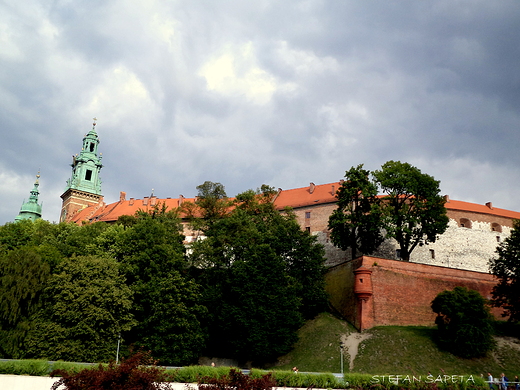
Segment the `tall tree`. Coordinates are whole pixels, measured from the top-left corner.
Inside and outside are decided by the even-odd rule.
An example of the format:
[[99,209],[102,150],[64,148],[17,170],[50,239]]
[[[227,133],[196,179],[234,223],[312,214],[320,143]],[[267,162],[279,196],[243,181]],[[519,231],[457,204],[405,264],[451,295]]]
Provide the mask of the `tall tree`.
[[41,308],[42,303],[41,296],[50,274],[50,267],[31,247],[20,247],[0,256],[0,355],[4,358],[20,358],[24,356],[25,347],[24,345],[26,336],[32,325],[31,317]]
[[184,202],[182,206],[182,210],[187,217],[191,219],[192,227],[196,230],[204,230],[215,221],[226,216],[232,203],[228,198],[224,187],[221,183],[217,183],[209,181],[205,181],[204,183],[196,187],[198,192],[196,199],[194,203],[188,202]]
[[210,353],[220,353],[224,351],[239,359],[263,362],[288,351],[296,340],[296,332],[304,317],[311,317],[325,308],[326,300],[323,285],[323,248],[317,244],[316,239],[300,229],[293,213],[280,214],[271,203],[272,193],[268,187],[263,187],[261,192],[247,191],[237,196],[235,206],[225,218],[218,219],[204,230],[206,239],[194,243],[191,257],[199,282],[204,287],[204,298],[209,311],[209,319]]
[[138,323],[133,329],[126,333],[127,341],[151,350],[154,356],[164,364],[182,365],[192,363],[204,346],[205,335],[201,325],[201,321],[206,312],[205,308],[200,302],[200,287],[190,279],[186,270],[187,266],[180,223],[176,213],[168,211],[163,207],[159,206],[151,212],[139,212],[132,226],[127,228],[118,246],[120,250],[117,256],[120,260],[129,284],[134,294],[134,302],[132,311]]
[[59,265],[57,273],[52,276],[46,286],[44,296],[45,304],[41,311],[34,316],[35,327],[30,331],[26,341],[28,357],[47,358],[53,360],[85,361],[90,362],[107,361],[114,358],[119,334],[122,331],[129,330],[134,323],[130,312],[131,302],[131,292],[119,270],[119,265],[114,259],[89,256],[78,256],[65,260]]
[[471,358],[484,356],[490,350],[494,347],[492,319],[487,302],[478,292],[464,287],[456,287],[451,291],[444,291],[438,294],[431,304],[432,310],[439,315],[436,320],[438,327],[438,340],[441,346],[455,354],[467,358]]
[[328,226],[331,232],[331,239],[334,245],[344,250],[351,248],[352,259],[357,258],[358,250],[363,254],[370,254],[375,251],[384,240],[382,232],[383,224],[381,210],[377,193],[377,184],[370,178],[371,172],[364,169],[362,164],[352,168],[345,173],[345,180],[336,193],[337,200],[337,207],[330,216]]
[[504,309],[504,316],[509,317],[509,321],[517,323],[520,319],[520,220],[513,221],[513,228],[509,237],[504,240],[496,249],[497,257],[490,259],[490,271],[498,280],[497,284],[493,289],[493,305]]
[[395,239],[400,247],[400,255],[403,260],[409,261],[411,253],[416,247],[435,242],[438,236],[446,230],[448,223],[448,219],[444,205],[446,200],[440,194],[439,181],[435,180],[432,176],[422,173],[419,169],[409,164],[396,161],[389,161],[382,165],[381,170],[374,171],[374,176],[385,195],[382,200],[385,223],[386,237]]

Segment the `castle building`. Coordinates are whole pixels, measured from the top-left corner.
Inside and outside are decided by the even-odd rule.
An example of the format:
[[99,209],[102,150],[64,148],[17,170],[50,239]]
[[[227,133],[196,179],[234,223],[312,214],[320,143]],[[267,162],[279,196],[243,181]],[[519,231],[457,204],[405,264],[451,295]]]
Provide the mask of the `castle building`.
[[[343,182],[339,182],[320,185],[311,184],[307,187],[285,190],[279,189],[273,199],[276,209],[282,212],[288,207],[292,208],[302,229],[316,236],[325,249],[326,265],[329,270],[326,277],[326,283],[332,307],[345,318],[361,330],[380,325],[434,325],[435,316],[429,305],[439,292],[459,286],[463,286],[479,291],[484,298],[491,299],[493,287],[496,283],[488,268],[489,261],[495,254],[496,247],[509,236],[515,219],[520,219],[520,213],[494,207],[490,201],[484,205],[445,198],[449,222],[447,230],[433,243],[416,248],[412,253],[409,261],[401,261],[396,240],[386,240],[374,254],[352,259],[350,251],[343,251],[333,245],[329,240],[328,220],[336,205],[336,192]],[[147,211],[159,204],[170,210],[179,208],[184,201],[195,201],[184,197],[160,199],[153,195],[142,199],[126,198],[126,192],[120,192],[119,201],[106,205],[101,195],[99,175],[101,164],[97,156],[97,136],[93,130],[85,137],[82,154],[73,161],[73,175],[63,196],[62,219],[80,224],[102,221],[114,224],[121,215],[133,215],[139,210]],[[186,244],[197,238],[196,233],[189,231],[188,223],[184,223]],[[502,311],[499,307],[492,310],[496,318],[500,318]]]
[[28,219],[33,220],[40,219],[42,214],[42,204],[38,204],[39,188],[38,190],[40,174],[36,175],[36,180],[33,188],[30,192],[30,196],[27,202],[24,201],[21,207],[20,211],[18,215],[15,219],[15,221],[19,221]]
[[84,208],[102,203],[103,199],[101,188],[101,180],[99,174],[102,167],[101,159],[102,159],[101,153],[98,154],[99,139],[95,130],[96,120],[94,117],[93,129],[84,136],[82,148],[80,153],[73,156],[71,165],[72,169],[71,177],[67,181],[65,190],[61,197],[63,201],[60,218],[60,222],[66,221],[70,221],[76,213]]

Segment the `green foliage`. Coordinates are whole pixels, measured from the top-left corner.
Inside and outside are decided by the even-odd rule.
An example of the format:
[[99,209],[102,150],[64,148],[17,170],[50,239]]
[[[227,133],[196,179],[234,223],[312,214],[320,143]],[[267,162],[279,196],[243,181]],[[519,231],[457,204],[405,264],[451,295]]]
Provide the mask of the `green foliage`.
[[203,230],[208,228],[213,222],[226,216],[232,203],[227,197],[224,186],[220,183],[216,183],[207,181],[197,187],[198,194],[194,203],[188,202],[184,202],[182,206],[183,212],[191,221],[194,230]]
[[211,377],[203,377],[198,382],[198,389],[203,390],[219,390],[224,389],[245,390],[249,390],[253,389],[258,390],[270,390],[277,384],[270,373],[269,373],[260,377],[255,377],[247,375],[236,369],[230,369],[229,374],[219,378]]
[[330,388],[343,388],[343,382],[330,373],[315,374],[313,373],[295,373],[291,371],[279,371],[275,370],[270,372],[273,376],[278,387],[296,388],[319,388],[323,389]]
[[455,354],[467,358],[485,356],[487,352],[494,347],[492,318],[486,300],[476,291],[463,287],[456,287],[451,291],[447,290],[438,294],[436,298],[432,301],[432,310],[439,315],[436,320],[438,327],[438,339],[441,346]]
[[386,195],[382,200],[385,224],[386,237],[396,239],[400,246],[401,258],[408,261],[411,253],[416,247],[435,242],[438,236],[446,230],[448,223],[445,206],[445,200],[440,194],[439,182],[432,177],[423,173],[417,168],[407,163],[402,163],[398,161],[389,161],[382,165],[381,170],[375,171],[374,175],[380,187]]
[[199,356],[200,352],[205,345],[205,334],[200,322],[207,312],[206,308],[200,304],[201,299],[200,288],[194,281],[188,280],[176,271],[172,271],[157,278],[153,278],[147,283],[138,287],[134,286],[138,299],[135,315],[140,321],[128,334],[130,339],[138,346],[151,349],[160,360],[162,364],[180,365],[195,361]]
[[202,379],[206,377],[219,378],[228,375],[231,367],[223,366],[215,367],[207,366],[203,366],[197,365],[195,366],[188,366],[180,368],[172,369],[166,369],[166,373],[168,374],[169,380],[173,382],[184,383],[195,383]]
[[112,361],[108,366],[100,365],[95,368],[89,368],[76,372],[70,373],[64,370],[53,370],[50,375],[62,377],[52,385],[52,390],[56,390],[63,387],[67,390],[136,390],[171,389],[170,383],[160,383],[166,381],[167,377],[164,370],[155,365],[156,362],[147,353],[139,352],[122,361],[120,365]]
[[504,309],[504,316],[509,317],[509,321],[517,323],[520,319],[520,220],[513,221],[513,229],[510,236],[503,241],[496,249],[497,257],[490,260],[490,271],[498,280],[497,284],[493,289],[493,305]]
[[358,165],[356,168],[352,167],[345,175],[345,180],[337,192],[337,207],[329,217],[328,227],[331,231],[331,241],[338,247],[344,250],[351,247],[352,259],[356,258],[358,250],[365,254],[370,254],[375,251],[384,240],[382,233],[383,224],[381,210],[377,193],[377,186],[374,181],[370,179],[370,172],[363,169],[363,165]]
[[30,220],[22,220],[18,222],[8,223],[0,227],[0,253],[4,254],[11,250],[19,248],[23,246],[31,244],[33,236],[34,227],[34,223]]
[[47,361],[39,360],[10,360],[6,361],[0,361],[0,374],[22,375],[39,376],[46,376],[50,371],[50,365]]
[[326,298],[323,287],[323,248],[317,244],[315,238],[302,231],[291,213],[282,215],[272,206],[269,188],[264,187],[263,193],[248,191],[237,196],[234,208],[223,218],[217,219],[203,231],[207,239],[193,243],[191,259],[197,279],[204,289],[204,301],[209,311],[208,323],[209,335],[209,354],[216,354],[224,351],[234,357],[247,360],[266,361],[288,351],[296,340],[296,331],[302,323],[303,316],[313,316],[325,306]]
[[45,290],[45,307],[33,317],[34,325],[26,340],[27,356],[45,357],[55,360],[61,359],[75,361],[106,361],[114,356],[119,332],[130,329],[134,322],[130,313],[131,293],[119,271],[119,264],[113,259],[86,256],[79,256],[63,261],[58,270],[50,279]]
[[19,358],[24,356],[24,340],[31,326],[31,317],[41,306],[41,295],[50,273],[50,268],[35,251],[29,248],[22,247],[10,251],[0,257],[0,355],[5,358]]
[[207,310],[201,305],[199,286],[187,276],[183,240],[180,223],[176,213],[168,212],[165,208],[158,206],[148,213],[140,211],[134,224],[126,229],[120,240],[117,256],[120,260],[128,282],[134,294],[133,313],[137,322],[136,326],[125,334],[127,341],[151,350],[155,356],[164,364],[182,365],[194,361],[205,344],[205,334],[200,324]]

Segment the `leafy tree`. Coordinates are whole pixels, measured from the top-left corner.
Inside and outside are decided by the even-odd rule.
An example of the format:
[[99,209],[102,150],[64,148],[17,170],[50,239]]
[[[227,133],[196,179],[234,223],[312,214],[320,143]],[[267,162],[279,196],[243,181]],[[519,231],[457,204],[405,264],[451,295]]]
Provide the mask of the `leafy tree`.
[[446,290],[440,293],[437,296],[432,302],[431,306],[433,311],[438,314],[436,321],[438,328],[438,340],[441,346],[455,354],[465,358],[469,358],[485,356],[487,352],[494,347],[492,319],[487,302],[478,292],[464,287],[456,287],[451,291]]
[[510,322],[518,322],[520,319],[520,220],[513,221],[513,229],[510,236],[507,238],[497,247],[496,252],[498,256],[490,260],[490,271],[498,279],[498,283],[493,289],[493,305],[504,309],[504,316],[508,316]]
[[41,307],[41,295],[50,275],[50,268],[35,251],[30,248],[23,247],[11,251],[0,257],[0,355],[5,358],[21,358],[24,354],[24,343],[27,333],[32,326],[31,318]]
[[36,326],[30,331],[26,340],[28,357],[47,358],[54,360],[85,361],[107,361],[114,356],[119,332],[130,329],[134,322],[130,313],[131,302],[131,292],[119,270],[119,264],[113,259],[88,256],[78,256],[63,261],[58,268],[58,272],[51,277],[45,289],[45,306],[32,318]]
[[130,286],[134,294],[134,303],[132,311],[138,323],[133,329],[126,333],[126,337],[129,342],[150,349],[165,364],[181,365],[193,362],[204,345],[205,335],[200,322],[205,313],[205,308],[201,305],[199,287],[194,281],[190,280],[186,271],[187,266],[180,223],[176,213],[167,211],[164,207],[158,206],[154,211],[138,213],[134,224],[126,229],[121,239],[120,250],[117,256],[120,260]]
[[215,221],[226,216],[232,203],[229,200],[226,194],[224,186],[220,183],[216,183],[209,181],[207,181],[196,187],[198,192],[195,202],[184,202],[182,206],[182,211],[191,221],[192,227],[196,230],[203,230],[209,226]]
[[209,311],[209,353],[217,354],[224,351],[240,359],[263,362],[288,351],[296,340],[296,331],[302,323],[304,317],[312,317],[325,308],[326,298],[323,287],[323,249],[312,236],[301,230],[293,213],[280,214],[270,201],[272,193],[268,187],[263,187],[262,193],[248,191],[237,196],[235,206],[225,218],[215,220],[204,232],[206,238],[193,244],[191,257],[198,280],[204,289],[204,300]]
[[357,257],[358,250],[364,254],[370,254],[375,251],[384,240],[382,232],[383,224],[381,210],[377,193],[377,186],[374,181],[370,179],[370,172],[364,169],[362,164],[351,168],[345,175],[345,180],[337,191],[337,207],[330,216],[328,226],[331,232],[331,239],[334,245],[344,250],[351,248],[352,259]]
[[31,220],[22,220],[18,222],[8,223],[0,227],[0,253],[6,253],[10,250],[20,248],[27,245],[31,245],[33,241],[34,227],[34,222]]
[[374,175],[379,185],[387,195],[383,197],[382,202],[385,221],[386,237],[396,239],[400,247],[401,259],[409,261],[411,253],[416,247],[435,242],[438,236],[446,230],[448,223],[448,219],[444,205],[446,200],[440,195],[439,181],[428,175],[423,173],[417,168],[407,163],[402,163],[398,161],[389,161],[382,165],[381,170],[375,171]]

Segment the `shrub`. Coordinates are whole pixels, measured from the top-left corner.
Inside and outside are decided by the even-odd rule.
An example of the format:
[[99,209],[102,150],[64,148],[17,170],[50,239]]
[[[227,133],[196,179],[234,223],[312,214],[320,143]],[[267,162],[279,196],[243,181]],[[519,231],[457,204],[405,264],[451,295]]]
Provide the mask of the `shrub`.
[[484,356],[494,347],[492,319],[487,302],[478,292],[464,287],[456,287],[451,291],[446,290],[440,293],[437,296],[432,302],[431,306],[433,311],[438,314],[436,321],[438,328],[438,339],[440,346],[457,355],[466,358],[471,358]]
[[71,373],[62,369],[54,370],[50,373],[51,377],[58,376],[63,377],[53,384],[51,390],[56,390],[62,386],[67,390],[148,390],[171,389],[170,383],[159,383],[166,381],[167,376],[164,370],[157,367],[149,353],[139,352],[122,361],[119,365],[114,362],[109,363],[108,366],[100,365],[94,368],[87,368],[75,373]]
[[203,366],[190,366],[182,368],[166,370],[170,381],[174,382],[187,383],[196,383],[203,378],[210,378],[208,377],[220,378],[229,374],[230,368],[223,366],[219,367]]
[[198,381],[198,390],[227,390],[231,389],[236,390],[269,390],[276,386],[276,382],[270,372],[260,377],[256,377],[245,375],[240,370],[232,368],[229,372],[229,374],[219,378],[209,377],[203,377]]
[[39,376],[44,376],[48,374],[50,369],[48,362],[41,360],[13,360],[9,361],[0,361],[0,374],[24,375]]

